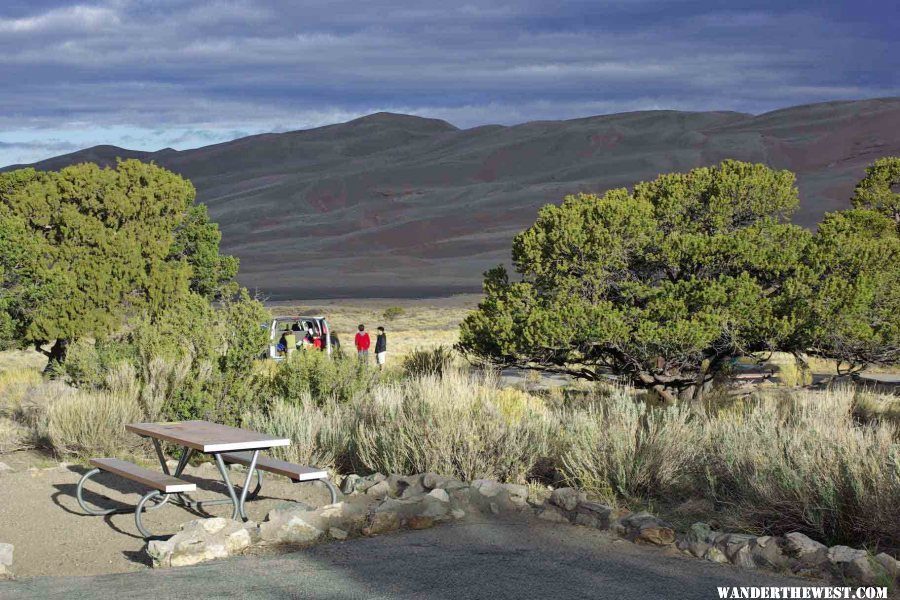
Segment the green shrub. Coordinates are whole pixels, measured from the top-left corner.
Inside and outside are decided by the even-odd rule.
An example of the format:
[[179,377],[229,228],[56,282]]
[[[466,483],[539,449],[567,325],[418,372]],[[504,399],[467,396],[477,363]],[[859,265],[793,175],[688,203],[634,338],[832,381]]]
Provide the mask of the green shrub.
[[454,356],[452,349],[446,346],[439,346],[432,349],[415,349],[404,357],[402,364],[402,370],[407,377],[413,378],[423,376],[435,375],[440,377],[453,366]]
[[354,358],[330,357],[324,353],[308,350],[294,352],[290,357],[279,364],[271,380],[270,391],[272,395],[290,402],[302,402],[308,397],[318,405],[332,400],[339,402],[348,402],[358,394],[368,391],[375,381],[375,374]]
[[406,313],[405,308],[398,306],[392,306],[385,309],[382,315],[384,319],[388,321],[392,321],[397,318],[405,315]]

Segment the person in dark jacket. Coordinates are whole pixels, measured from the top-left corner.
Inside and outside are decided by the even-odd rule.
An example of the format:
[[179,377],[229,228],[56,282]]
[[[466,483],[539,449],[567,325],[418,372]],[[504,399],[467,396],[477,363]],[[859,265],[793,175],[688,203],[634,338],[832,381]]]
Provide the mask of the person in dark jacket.
[[384,327],[380,326],[377,329],[377,334],[375,346],[375,352],[376,362],[380,370],[384,369],[386,358],[387,346],[386,335]]

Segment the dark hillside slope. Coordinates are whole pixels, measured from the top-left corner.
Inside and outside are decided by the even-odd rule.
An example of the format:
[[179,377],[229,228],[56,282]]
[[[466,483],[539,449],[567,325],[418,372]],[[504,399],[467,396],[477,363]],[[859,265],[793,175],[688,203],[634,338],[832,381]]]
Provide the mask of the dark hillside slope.
[[241,257],[241,281],[275,299],[333,296],[411,296],[479,290],[482,271],[507,260],[512,236],[532,222],[539,207],[579,191],[600,192],[655,177],[658,173],[684,170],[734,157],[796,171],[802,198],[796,221],[812,228],[825,212],[845,206],[867,163],[883,155],[900,155],[900,98],[803,106],[755,116],[730,112],[697,113],[653,111],[460,130],[443,121],[383,113],[317,129],[253,136],[193,150],[144,153],[104,146],[50,159],[34,166],[53,169],[88,159],[110,165],[117,156],[152,160],[191,179],[222,229],[224,249]]

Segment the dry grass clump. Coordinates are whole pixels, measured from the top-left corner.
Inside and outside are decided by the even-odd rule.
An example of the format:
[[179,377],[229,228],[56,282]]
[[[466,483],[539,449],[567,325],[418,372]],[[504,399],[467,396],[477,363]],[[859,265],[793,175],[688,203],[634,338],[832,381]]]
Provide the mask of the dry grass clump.
[[431,471],[466,479],[491,478],[507,481],[523,481],[537,461],[551,452],[557,426],[551,417],[536,414],[513,423],[503,415],[496,403],[498,388],[482,378],[452,370],[441,377],[432,375],[377,387],[369,398],[359,403],[356,439],[358,458],[363,465],[372,470],[403,473]]
[[567,442],[561,461],[563,474],[569,482],[593,493],[608,502],[615,502],[620,499],[648,498],[652,495],[667,495],[688,485],[702,451],[703,432],[692,417],[692,410],[686,405],[657,407],[638,401],[622,389],[598,400],[586,409],[568,412],[564,420]]
[[292,445],[285,447],[273,448],[272,452],[277,458],[305,465],[313,465],[334,470],[338,464],[344,460],[351,446],[352,422],[353,416],[346,408],[334,402],[318,405],[308,395],[299,402],[288,402],[281,399],[275,399],[266,411],[254,411],[244,416],[244,422],[248,428],[291,439]]
[[83,456],[114,456],[122,454],[124,450],[141,445],[134,435],[126,432],[124,427],[125,423],[140,422],[143,416],[140,405],[134,395],[102,391],[89,392],[78,391],[61,397],[50,403],[47,415],[47,436],[52,447],[59,453]]
[[768,532],[801,531],[833,543],[858,543],[864,541],[877,546],[900,547],[900,431],[891,423],[858,424],[853,417],[854,392],[850,388],[822,392],[799,392],[764,396],[746,404],[743,409],[725,418],[707,419],[699,423],[707,437],[704,464],[709,474],[709,494],[730,508],[727,512],[736,522]]

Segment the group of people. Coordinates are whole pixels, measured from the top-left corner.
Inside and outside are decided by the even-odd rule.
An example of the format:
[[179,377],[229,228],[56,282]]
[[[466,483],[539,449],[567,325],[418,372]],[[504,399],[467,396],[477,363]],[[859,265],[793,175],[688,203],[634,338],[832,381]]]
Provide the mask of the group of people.
[[319,350],[323,349],[323,341],[319,332],[310,324],[306,323],[302,326],[298,323],[294,323],[290,326],[286,326],[279,341],[276,348],[279,354],[290,354],[295,349],[307,347]]
[[[355,339],[355,345],[360,362],[364,364],[368,364],[368,360],[369,350],[371,346],[371,339],[363,324],[359,324]],[[386,361],[387,345],[385,330],[383,326],[378,326],[377,331],[374,351],[376,363],[379,368],[383,370]]]

